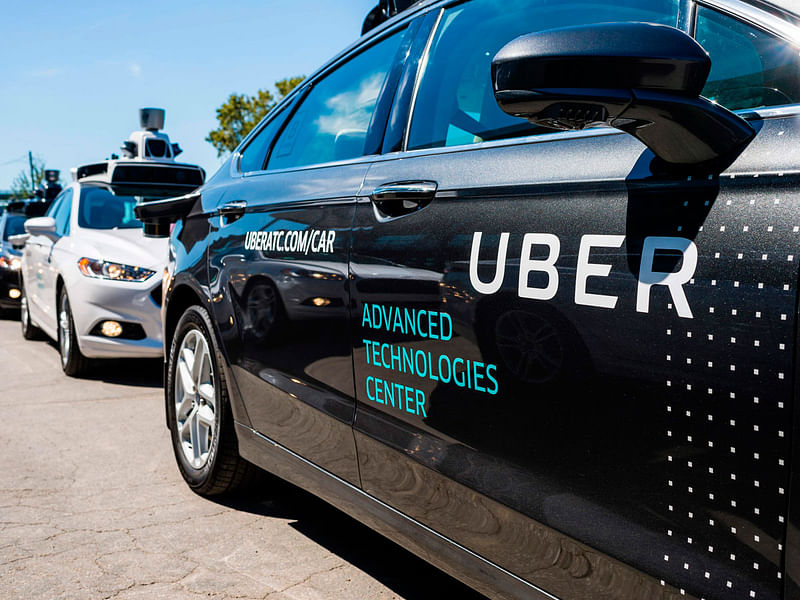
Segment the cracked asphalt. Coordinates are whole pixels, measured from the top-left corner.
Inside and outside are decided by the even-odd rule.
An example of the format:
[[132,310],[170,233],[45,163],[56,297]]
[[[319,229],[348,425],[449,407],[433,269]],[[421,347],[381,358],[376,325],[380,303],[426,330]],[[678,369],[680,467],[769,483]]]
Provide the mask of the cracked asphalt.
[[198,497],[185,486],[176,468],[164,419],[159,361],[116,361],[97,364],[86,379],[71,379],[62,374],[54,343],[23,341],[15,315],[0,316],[0,454],[0,598],[18,599],[95,598],[169,598],[318,599],[451,598],[478,600],[481,596],[319,500],[290,485],[267,476],[245,494],[213,501]]

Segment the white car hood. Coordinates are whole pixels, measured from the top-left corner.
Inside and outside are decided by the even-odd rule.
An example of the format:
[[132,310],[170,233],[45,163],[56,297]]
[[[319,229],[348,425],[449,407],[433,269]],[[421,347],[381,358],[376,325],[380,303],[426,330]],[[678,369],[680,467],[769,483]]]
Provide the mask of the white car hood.
[[141,228],[102,230],[82,229],[77,237],[85,252],[94,252],[93,256],[85,255],[89,258],[102,260],[157,270],[164,266],[168,259],[168,238],[145,238]]

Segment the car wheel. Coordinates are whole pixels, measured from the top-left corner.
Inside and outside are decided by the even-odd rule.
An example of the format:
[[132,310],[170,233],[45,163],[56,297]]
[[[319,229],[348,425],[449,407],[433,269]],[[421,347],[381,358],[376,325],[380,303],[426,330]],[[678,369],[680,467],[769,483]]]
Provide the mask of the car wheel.
[[39,328],[32,324],[30,317],[28,303],[24,289],[21,297],[20,310],[21,331],[24,339],[29,340],[37,340],[42,338],[42,333]]
[[206,310],[198,306],[190,306],[181,317],[171,344],[168,360],[167,381],[165,388],[168,421],[174,453],[183,478],[196,493],[206,497],[234,491],[252,477],[254,467],[240,457],[227,392],[225,377],[221,367],[222,358],[212,334],[212,325]]
[[88,366],[88,359],[83,356],[78,345],[73,318],[66,290],[62,288],[59,296],[58,311],[58,341],[62,370],[69,376],[77,376],[85,372]]

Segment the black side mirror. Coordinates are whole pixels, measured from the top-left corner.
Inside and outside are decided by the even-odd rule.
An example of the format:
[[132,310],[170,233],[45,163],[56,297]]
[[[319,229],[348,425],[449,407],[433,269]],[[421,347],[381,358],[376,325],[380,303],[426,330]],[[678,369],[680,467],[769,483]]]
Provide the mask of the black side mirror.
[[495,97],[501,109],[511,115],[524,118],[535,124],[560,130],[579,130],[591,125],[606,124],[631,134],[641,141],[674,170],[684,172],[723,169],[731,164],[756,134],[751,126],[739,116],[700,96],[711,67],[711,60],[703,48],[691,37],[672,27],[643,23],[610,23],[549,30],[519,37],[502,48],[492,62],[492,75]]

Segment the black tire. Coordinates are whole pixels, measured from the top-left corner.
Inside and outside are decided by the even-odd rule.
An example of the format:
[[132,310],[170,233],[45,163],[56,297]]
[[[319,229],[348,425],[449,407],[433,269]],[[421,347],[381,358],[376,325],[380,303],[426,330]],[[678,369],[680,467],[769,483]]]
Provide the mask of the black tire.
[[[225,375],[221,367],[223,359],[213,335],[210,317],[205,309],[197,305],[187,308],[179,321],[169,350],[165,391],[167,418],[174,453],[180,471],[184,479],[193,491],[202,496],[212,496],[234,492],[252,479],[258,470],[239,455],[238,444],[228,397]],[[213,413],[214,431],[202,433],[207,447],[203,458],[193,457],[203,464],[194,465],[187,456],[188,451],[199,452],[190,441],[182,439],[181,430],[185,428],[192,415],[178,415],[178,405],[176,401],[176,386],[183,383],[178,381],[181,357],[180,353],[185,340],[190,336],[196,340],[198,333],[208,346],[209,378],[214,390]],[[206,401],[199,395],[199,386],[195,386],[195,392],[188,395],[195,397],[191,402],[192,413],[201,410],[200,404]],[[197,347],[195,346],[193,362],[197,357]]]
[[89,365],[89,361],[81,352],[79,347],[73,318],[66,289],[62,288],[59,294],[58,307],[58,321],[57,325],[58,335],[58,343],[62,369],[67,376],[76,377],[84,373]]
[[24,287],[23,286],[22,291],[20,310],[20,314],[21,330],[23,338],[27,340],[39,340],[43,339],[43,334],[39,328],[31,323],[27,299]]

